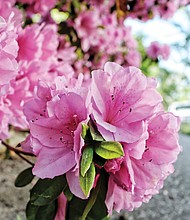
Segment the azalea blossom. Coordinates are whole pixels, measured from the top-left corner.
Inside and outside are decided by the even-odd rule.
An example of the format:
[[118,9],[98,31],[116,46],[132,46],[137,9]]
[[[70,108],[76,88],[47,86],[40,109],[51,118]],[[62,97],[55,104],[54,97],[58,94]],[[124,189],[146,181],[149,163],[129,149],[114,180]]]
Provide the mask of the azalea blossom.
[[[99,131],[106,141],[116,141],[122,144],[124,151],[124,157],[110,160],[107,161],[104,168],[110,174],[106,199],[106,204],[110,215],[113,209],[117,211],[124,209],[131,211],[135,208],[140,206],[144,202],[148,202],[151,197],[163,186],[163,182],[168,175],[174,171],[172,164],[176,161],[178,155],[181,149],[178,142],[179,119],[170,113],[164,113],[163,109],[161,105],[162,99],[160,95],[156,92],[156,84],[154,80],[150,78],[146,78],[137,68],[132,67],[128,68],[124,68],[114,63],[106,63],[103,71],[99,70],[92,73],[92,84],[91,88],[92,102],[92,115]],[[100,79],[105,83],[99,84]]]
[[164,44],[162,45],[155,41],[156,42],[152,42],[150,46],[147,49],[147,55],[154,60],[161,58],[165,60],[167,60],[170,54],[170,47],[166,44]]
[[[80,148],[81,148],[80,144],[76,145],[76,139],[80,138],[81,126],[81,122],[86,120],[87,116],[87,109],[85,105],[85,98],[86,92],[83,93],[82,87],[80,91],[77,88],[77,82],[74,88],[72,88],[72,84],[69,90],[68,87],[64,87],[64,77],[57,80],[54,89],[41,82],[38,87],[37,96],[36,98],[28,102],[25,106],[24,111],[30,126],[30,145],[33,152],[37,157],[37,161],[32,172],[40,178],[51,178],[65,173],[74,168],[79,161]],[[60,82],[62,87],[59,91]]]
[[49,14],[49,10],[53,8],[55,5],[57,1],[58,0],[51,0],[47,1],[43,0],[17,0],[20,2],[24,4],[27,4],[29,7],[26,9],[31,13],[41,13],[44,17],[48,12]]
[[[63,76],[59,76],[55,78],[54,82],[49,84],[39,81],[36,93],[36,97],[25,104],[24,110],[30,129],[30,134],[22,145],[23,149],[36,155],[37,159],[33,169],[33,174],[41,178],[53,178],[60,175],[65,174],[70,191],[78,198],[85,199],[90,195],[90,190],[88,195],[83,192],[80,182],[80,164],[83,151],[88,144],[82,137],[82,123],[90,126],[89,121],[93,122],[98,133],[103,138],[104,142],[109,141],[119,142],[123,150],[123,155],[114,159],[107,159],[101,169],[108,174],[108,185],[105,202],[109,215],[114,210],[119,211],[123,209],[131,211],[135,208],[139,207],[143,202],[148,202],[153,195],[158,193],[168,175],[174,171],[173,164],[176,160],[181,149],[178,142],[178,135],[180,120],[171,113],[165,113],[162,106],[162,98],[156,90],[156,81],[152,78],[148,78],[138,69],[134,67],[124,68],[115,63],[107,62],[103,70],[97,70],[92,72],[92,79],[84,83],[82,74],[76,79]],[[97,172],[92,188],[95,187],[99,177]],[[93,143],[97,144],[97,141],[93,139],[90,143]],[[94,162],[97,170],[101,168]]]
[[[174,114],[161,112],[148,119],[148,137],[147,135],[139,141],[132,144],[124,144],[125,156],[121,161],[116,160],[115,162],[118,166],[109,166],[114,163],[110,160],[106,166],[107,170],[110,174],[106,202],[110,215],[113,209],[117,211],[124,209],[131,211],[135,208],[139,207],[143,202],[148,202],[153,195],[158,193],[159,189],[163,187],[163,182],[169,174],[173,173],[174,169],[172,164],[176,161],[178,155],[181,150],[181,148],[178,142],[179,119],[173,115]],[[139,150],[139,154],[134,153],[135,148]]]
[[[117,64],[109,62],[105,64],[104,70],[93,71],[92,76],[92,83],[91,90],[93,110],[92,114],[96,122],[99,131],[106,140],[116,140],[120,142],[132,143],[138,140],[142,135],[144,130],[145,124],[144,120],[149,117],[153,114],[156,107],[158,105],[162,102],[162,98],[157,92],[155,87],[155,83],[145,77],[140,70],[134,67],[124,68]],[[98,83],[102,81],[105,83]]]
[[[62,220],[67,218],[69,210],[73,201],[77,200],[79,204],[86,205],[83,215],[91,215],[89,208],[94,208],[99,200],[104,209],[105,215],[111,215],[114,210],[119,211],[123,209],[130,211],[140,206],[144,202],[148,202],[153,195],[158,193],[168,175],[174,172],[173,164],[176,160],[181,148],[178,142],[178,135],[180,120],[172,114],[164,111],[161,95],[156,91],[157,84],[155,79],[146,77],[138,67],[141,65],[141,55],[138,49],[138,43],[132,34],[132,28],[124,23],[126,16],[143,20],[151,19],[157,15],[164,18],[168,18],[181,6],[187,4],[189,0],[178,1],[157,0],[128,1],[123,5],[124,1],[104,0],[63,1],[53,0],[7,0],[0,3],[0,141],[6,145],[12,129],[16,131],[29,129],[28,137],[20,144],[24,151],[18,150],[19,154],[33,154],[37,158],[31,172],[42,181],[54,184],[55,177],[64,175],[65,180],[62,189],[56,195],[51,195],[56,205],[56,210],[55,220]],[[153,42],[145,53],[153,60],[168,59],[170,51],[168,46]],[[36,217],[53,203],[40,204],[40,208],[32,202],[33,197],[44,196],[31,190],[31,214]],[[104,201],[99,197],[100,193],[104,196]]]
[[6,22],[4,18],[0,16],[0,62],[1,60],[0,69],[0,85],[2,85],[8,83],[10,80],[15,78],[17,74],[18,68],[18,64],[16,61],[16,59],[18,51],[18,44],[16,40],[17,35],[16,34],[14,30],[13,31],[14,26],[11,20],[12,20],[14,14],[13,12],[10,16],[10,21],[8,22]]

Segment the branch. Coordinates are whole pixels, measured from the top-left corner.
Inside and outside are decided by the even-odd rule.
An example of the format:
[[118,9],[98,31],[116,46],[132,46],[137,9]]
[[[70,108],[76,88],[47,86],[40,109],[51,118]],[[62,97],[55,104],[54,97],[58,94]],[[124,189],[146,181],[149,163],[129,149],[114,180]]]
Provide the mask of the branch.
[[10,150],[15,152],[17,154],[21,154],[29,156],[36,156],[34,154],[27,152],[21,150],[11,146],[5,142],[3,140],[1,143]]
[[4,141],[0,142],[8,149],[15,152],[19,157],[31,165],[34,166],[34,163],[33,163],[29,160],[22,155],[32,156],[36,156],[34,154],[27,152],[25,152],[21,150],[11,146],[5,142]]

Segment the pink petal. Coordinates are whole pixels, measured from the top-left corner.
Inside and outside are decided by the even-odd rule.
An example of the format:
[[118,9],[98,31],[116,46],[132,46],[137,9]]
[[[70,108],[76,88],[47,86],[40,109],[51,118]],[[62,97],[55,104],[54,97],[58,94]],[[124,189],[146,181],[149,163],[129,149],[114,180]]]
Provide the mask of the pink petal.
[[74,172],[72,171],[66,173],[66,176],[69,187],[72,193],[79,198],[84,199],[88,198],[84,195],[84,194],[80,186],[79,179],[79,173],[78,173],[79,171],[78,170]]
[[38,139],[41,143],[42,144],[48,147],[55,148],[55,147],[58,148],[58,147],[63,148],[73,148],[73,137],[72,137],[70,132],[59,120],[54,117],[50,117],[52,118],[43,118],[30,123],[31,134],[34,138]]
[[104,71],[112,75],[116,74],[117,72],[123,69],[124,68],[119,65],[119,64],[112,62],[106,62],[104,66]]
[[56,176],[62,175],[63,174],[67,172],[74,167],[76,163],[75,158],[74,152],[69,149],[65,148],[55,148],[51,149],[44,146],[40,151],[38,155],[37,160],[33,169],[33,174],[43,179],[44,178],[53,178]]

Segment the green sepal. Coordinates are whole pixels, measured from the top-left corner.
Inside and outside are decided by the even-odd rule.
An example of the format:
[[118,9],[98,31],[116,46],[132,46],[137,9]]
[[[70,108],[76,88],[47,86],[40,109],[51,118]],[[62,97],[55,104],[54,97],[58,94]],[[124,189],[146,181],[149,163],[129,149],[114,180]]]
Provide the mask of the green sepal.
[[29,167],[31,168],[28,168],[22,171],[17,177],[15,181],[15,186],[18,187],[23,187],[29,184],[33,180],[34,176],[32,172],[33,167]]
[[93,162],[92,164],[91,162],[90,167],[86,173],[84,177],[80,174],[79,176],[80,184],[82,190],[85,196],[88,196],[91,189],[92,189],[94,182],[96,172],[95,171],[95,167]]
[[125,155],[124,154],[124,153],[122,145],[118,142],[110,141],[101,141],[103,142],[96,143],[95,151],[97,155],[98,154],[101,157],[105,159],[113,159],[118,158]]
[[66,179],[64,175],[60,176],[58,176],[52,179],[39,179],[35,185],[32,189],[30,195],[30,200],[32,205],[38,206],[42,206],[47,205],[51,202],[55,200],[63,191],[67,184]]
[[88,125],[84,124],[82,124],[82,131],[81,135],[84,140],[87,134],[87,130],[89,129]]
[[105,140],[100,133],[97,128],[97,127],[92,120],[91,118],[88,123],[90,131],[91,136],[93,140],[98,141],[104,141]]
[[84,177],[86,173],[89,169],[91,165],[93,158],[93,148],[88,146],[86,146],[86,148],[85,146],[82,154],[82,157],[80,165],[80,174]]

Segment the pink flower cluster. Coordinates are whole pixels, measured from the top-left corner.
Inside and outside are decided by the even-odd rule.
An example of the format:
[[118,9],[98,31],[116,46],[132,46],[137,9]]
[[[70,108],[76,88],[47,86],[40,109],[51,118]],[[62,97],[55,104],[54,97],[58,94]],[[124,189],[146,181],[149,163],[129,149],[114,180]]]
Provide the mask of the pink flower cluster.
[[[76,32],[76,37],[81,48],[80,55],[75,58],[74,66],[75,72],[79,73],[81,72],[89,74],[89,70],[97,69],[98,68],[102,68],[104,63],[108,60],[116,62],[121,65],[126,66],[132,65],[138,67],[140,66],[141,58],[140,54],[137,48],[138,47],[137,42],[132,35],[130,27],[126,27],[123,22],[118,21],[116,12],[110,13],[110,8],[114,5],[114,1],[104,2],[100,4],[95,1],[89,1],[90,5],[89,10],[86,5],[82,5],[80,13],[76,12],[77,16],[73,18],[68,19],[68,24],[70,28],[72,27]],[[65,7],[64,10],[67,12],[69,9]]]
[[57,33],[57,28],[56,24],[49,24],[45,23],[39,24],[32,24],[23,29],[22,24],[23,17],[20,11],[14,6],[15,1],[6,1],[6,4],[0,4],[0,31],[1,35],[0,40],[0,62],[1,60],[0,71],[1,75],[0,80],[0,115],[1,120],[0,133],[0,139],[7,139],[9,136],[8,126],[11,125],[20,129],[27,129],[28,124],[23,113],[23,104],[32,97],[34,93],[34,89],[37,84],[39,79],[51,82],[57,75],[65,75],[68,77],[73,73],[73,69],[67,60],[59,60],[59,54],[58,49],[59,41],[59,37]]
[[[1,63],[0,68],[1,75],[0,82],[0,103],[1,119],[0,138],[5,139],[9,137],[8,126],[13,125],[20,129],[26,129],[28,124],[23,113],[23,104],[32,97],[34,93],[34,89],[37,84],[39,79],[50,83],[57,76],[63,76],[70,77],[73,73],[74,68],[76,75],[82,72],[87,80],[90,76],[90,70],[96,68],[102,68],[106,60],[111,60],[123,65],[130,65],[139,66],[141,58],[137,48],[137,43],[132,36],[130,27],[126,27],[118,22],[116,16],[116,12],[110,13],[109,8],[114,5],[114,1],[100,5],[95,2],[88,9],[85,3],[81,4],[81,10],[75,12],[76,16],[67,19],[67,28],[73,30],[76,35],[74,39],[81,43],[78,46],[73,39],[68,40],[69,32],[65,34],[59,35],[57,31],[62,28],[50,18],[50,9],[54,7],[57,1],[48,1],[22,0],[18,1],[12,0],[8,0],[4,3],[0,3],[0,30],[1,34],[0,43],[1,50],[0,59]],[[42,17],[39,23],[33,23],[24,27],[25,17],[30,20],[35,13],[41,13]],[[21,12],[14,4],[22,3],[26,6],[26,10]],[[67,4],[62,3],[64,10],[68,12],[71,1]]]
[[167,44],[163,44],[163,45],[158,42],[154,41],[156,42],[152,42],[150,46],[147,49],[147,54],[151,59],[156,60],[160,58],[165,59],[163,60],[167,60],[170,54],[170,48]]
[[172,17],[178,8],[187,5],[190,1],[188,0],[174,0],[170,1],[166,0],[143,0],[141,1],[133,1],[129,1],[128,4],[128,8],[127,15],[133,18],[136,18],[141,19],[145,21],[149,19],[151,19],[156,16],[159,16],[165,19]]
[[18,0],[18,2],[25,4],[26,4],[27,8],[26,6],[26,9],[29,15],[36,13],[40,13],[43,16],[47,15],[51,9],[55,6],[56,2],[58,2],[58,0],[47,0],[49,1],[45,0]]
[[[81,162],[83,152],[87,145],[82,134],[84,125],[94,124],[95,130],[105,142],[117,142],[124,152],[124,156],[114,159],[107,159],[104,165],[100,167],[93,161],[97,170],[102,169],[109,178],[105,204],[110,215],[113,209],[119,211],[123,209],[132,210],[143,202],[147,202],[161,188],[166,177],[173,172],[173,165],[180,150],[178,142],[179,119],[170,113],[165,113],[162,107],[162,98],[156,90],[156,83],[154,79],[145,77],[137,67],[140,67],[141,58],[138,48],[137,42],[132,35],[131,28],[124,25],[123,18],[118,17],[115,0],[107,1],[88,0],[80,1],[36,0],[7,0],[0,3],[0,141],[9,138],[9,128],[13,127],[17,129],[29,129],[30,134],[22,144],[23,149],[28,152],[32,152],[37,158],[33,171],[34,175],[42,178],[52,178],[65,174],[70,191],[76,196],[83,199],[88,197],[81,188],[79,179]],[[186,4],[187,0],[181,1],[148,1],[129,1],[129,16],[147,19],[141,4],[152,14],[158,14],[167,17],[180,6]],[[166,45],[161,46],[154,42],[146,52],[153,59],[162,58],[167,59],[170,51]],[[59,208],[67,203],[65,195],[61,194],[58,199],[58,209],[56,220],[65,215],[65,210]],[[50,12],[54,8],[65,15],[64,21],[60,22],[54,21]],[[96,186],[99,177],[97,173],[92,188]],[[34,18],[37,13],[41,14],[38,22]]]
[[[82,124],[87,124],[89,120],[93,120],[99,132],[105,141],[115,141],[121,143],[125,155],[116,159],[111,159],[107,161],[102,169],[109,174],[109,182],[105,201],[109,214],[114,210],[119,211],[122,209],[126,209],[130,211],[139,206],[144,202],[148,202],[151,197],[158,192],[167,176],[174,171],[173,164],[176,160],[181,149],[178,143],[179,118],[175,117],[173,114],[164,112],[162,105],[162,98],[156,90],[156,83],[154,79],[145,77],[140,70],[134,67],[124,68],[117,64],[109,62],[104,65],[104,70],[97,70],[92,72],[92,78],[88,83],[83,81],[83,76],[79,75],[78,79],[68,79],[62,75],[55,78],[54,82],[48,85],[40,81],[37,88],[36,97],[25,105],[24,112],[27,118],[30,129],[30,134],[22,145],[24,149],[35,154],[37,158],[33,171],[34,174],[41,178],[52,178],[59,175],[66,174],[68,184],[72,193],[80,198],[85,198],[79,183],[79,169],[82,152],[86,146],[81,135],[82,129]],[[100,169],[98,165],[96,169]]]

